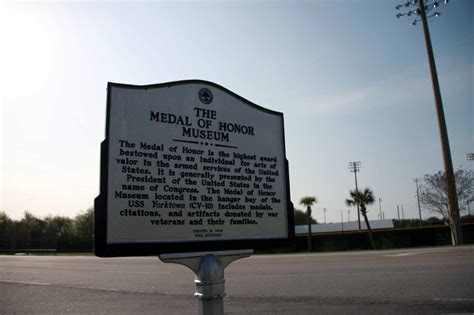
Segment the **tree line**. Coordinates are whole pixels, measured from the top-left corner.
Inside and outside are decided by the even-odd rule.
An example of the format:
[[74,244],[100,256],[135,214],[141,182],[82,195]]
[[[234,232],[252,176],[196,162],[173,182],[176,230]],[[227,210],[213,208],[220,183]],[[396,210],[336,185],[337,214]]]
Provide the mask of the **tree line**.
[[13,220],[4,212],[0,212],[0,250],[5,251],[19,249],[54,249],[58,251],[64,250],[65,251],[73,250],[84,251],[91,251],[93,246],[93,220],[94,212],[92,207],[71,218],[64,216],[48,216],[42,219],[35,216],[30,212],[26,210],[21,220]]
[[[19,220],[13,220],[4,212],[0,211],[0,250],[19,249],[55,249],[60,251],[77,250],[92,250],[93,244],[93,221],[94,211],[92,207],[72,218],[61,216],[48,216],[42,219],[34,216],[30,211],[25,212],[23,218]],[[425,175],[419,189],[420,202],[424,211],[428,211],[442,218],[430,217],[421,222],[417,219],[399,220],[394,220],[394,227],[399,228],[449,224],[448,200],[445,175],[442,171],[431,175]],[[455,178],[459,204],[461,212],[470,213],[461,218],[463,223],[472,223],[474,218],[471,214],[470,204],[474,201],[474,172],[460,169],[455,172]],[[348,206],[355,206],[359,205],[361,213],[365,220],[368,227],[370,226],[367,217],[367,206],[373,204],[375,199],[373,192],[368,188],[350,191],[350,198],[345,200]],[[317,223],[311,215],[311,206],[319,202],[315,196],[308,196],[301,199],[300,204],[305,207],[307,211],[295,209],[294,216],[295,225],[307,225],[310,232],[310,226]],[[311,243],[308,248],[312,248]]]

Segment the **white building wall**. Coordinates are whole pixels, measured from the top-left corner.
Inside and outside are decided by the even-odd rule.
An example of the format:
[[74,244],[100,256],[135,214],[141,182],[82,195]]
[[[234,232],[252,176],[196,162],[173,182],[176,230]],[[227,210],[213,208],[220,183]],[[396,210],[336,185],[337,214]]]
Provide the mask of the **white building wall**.
[[[325,224],[315,224],[311,225],[312,233],[325,233],[330,232],[353,231],[358,231],[358,222],[356,221],[354,222],[333,223]],[[370,225],[372,230],[381,229],[393,228],[393,222],[390,218],[390,220],[378,220],[370,221]],[[295,228],[295,235],[308,233],[308,225],[296,225]],[[361,230],[368,230],[365,223],[362,219],[361,224]]]

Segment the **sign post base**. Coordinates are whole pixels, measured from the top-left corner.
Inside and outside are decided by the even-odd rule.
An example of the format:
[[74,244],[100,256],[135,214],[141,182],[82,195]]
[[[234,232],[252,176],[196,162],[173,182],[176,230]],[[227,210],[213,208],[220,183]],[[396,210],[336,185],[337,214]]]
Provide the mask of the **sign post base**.
[[253,252],[253,250],[233,250],[231,251],[202,252],[188,253],[166,254],[159,255],[159,259],[165,263],[174,263],[184,265],[193,271],[195,274],[196,293],[193,295],[198,298],[199,315],[224,315],[223,299],[225,296],[225,286],[224,269],[232,262],[242,258],[249,257]]

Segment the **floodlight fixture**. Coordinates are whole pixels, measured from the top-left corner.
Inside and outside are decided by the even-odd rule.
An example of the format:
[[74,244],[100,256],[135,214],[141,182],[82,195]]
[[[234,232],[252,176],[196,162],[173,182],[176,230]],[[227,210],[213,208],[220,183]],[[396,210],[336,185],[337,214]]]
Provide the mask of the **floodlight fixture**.
[[351,172],[359,172],[360,170],[361,162],[359,161],[351,161],[353,162],[349,162],[348,167]]
[[[395,8],[396,10],[400,10],[406,7],[408,10],[404,12],[400,12],[395,15],[398,18],[405,16],[409,17],[416,16],[415,20],[412,20],[411,25],[416,26],[421,20],[421,5],[423,5],[425,16],[428,19],[434,17],[438,17],[442,14],[440,12],[430,13],[434,9],[440,7],[440,1],[438,0],[437,1],[429,0],[424,2],[421,0],[409,0],[402,4],[398,4]],[[448,0],[444,0],[443,3],[446,4],[450,1]]]

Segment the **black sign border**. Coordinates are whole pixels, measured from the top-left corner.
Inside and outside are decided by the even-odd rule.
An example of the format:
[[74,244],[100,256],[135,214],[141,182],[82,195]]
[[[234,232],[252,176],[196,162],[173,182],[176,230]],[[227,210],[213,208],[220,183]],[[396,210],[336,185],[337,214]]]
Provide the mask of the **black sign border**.
[[[255,104],[227,89],[217,84],[208,81],[200,80],[184,80],[180,81],[149,85],[133,85],[109,82],[107,88],[106,138],[101,144],[100,163],[100,194],[94,199],[94,252],[96,256],[105,257],[148,256],[155,256],[159,254],[170,253],[177,253],[211,251],[247,249],[271,249],[288,247],[292,244],[295,236],[294,217],[294,209],[290,197],[289,171],[286,153],[283,113],[270,110]],[[119,243],[109,244],[106,239],[107,231],[107,210],[108,174],[110,122],[111,90],[115,87],[131,89],[145,90],[157,88],[169,87],[189,84],[200,84],[220,90],[261,111],[280,116],[282,121],[282,130],[283,152],[285,159],[287,210],[288,234],[286,238],[281,238],[230,240],[196,241],[140,243]]]

